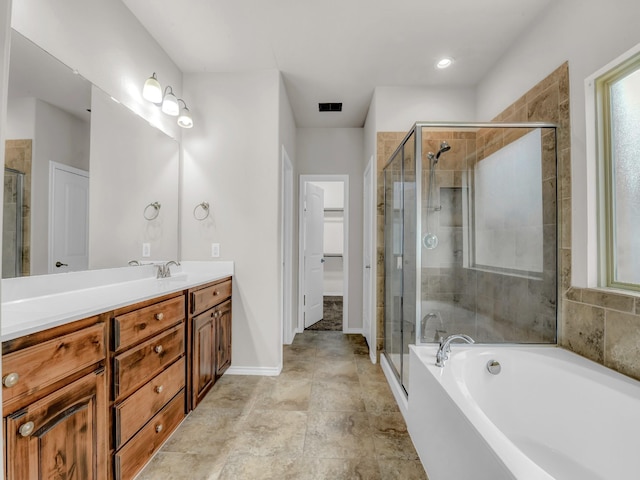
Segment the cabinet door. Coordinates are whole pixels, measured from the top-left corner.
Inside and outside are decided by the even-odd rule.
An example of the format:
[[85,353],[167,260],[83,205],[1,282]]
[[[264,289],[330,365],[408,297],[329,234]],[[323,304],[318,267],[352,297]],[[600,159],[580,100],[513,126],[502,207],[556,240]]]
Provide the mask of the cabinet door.
[[217,307],[218,313],[216,317],[216,378],[219,378],[227,369],[231,364],[232,323],[231,320],[231,301],[228,301]]
[[14,480],[30,479],[93,480],[101,480],[106,478],[106,406],[104,370],[103,368],[64,387],[6,418],[6,440],[7,478]]
[[194,408],[206,394],[213,384],[215,380],[215,339],[214,320],[215,308],[193,318],[193,344],[192,367],[192,408]]

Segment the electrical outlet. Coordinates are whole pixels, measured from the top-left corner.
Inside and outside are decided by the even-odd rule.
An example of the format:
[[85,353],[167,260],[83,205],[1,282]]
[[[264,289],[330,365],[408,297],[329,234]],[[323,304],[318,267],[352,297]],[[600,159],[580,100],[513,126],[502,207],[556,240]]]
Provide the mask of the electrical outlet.
[[142,257],[150,257],[151,255],[151,250],[150,243],[143,243],[142,246]]
[[218,243],[212,243],[211,246],[211,256],[215,258],[218,258],[220,255],[220,244]]

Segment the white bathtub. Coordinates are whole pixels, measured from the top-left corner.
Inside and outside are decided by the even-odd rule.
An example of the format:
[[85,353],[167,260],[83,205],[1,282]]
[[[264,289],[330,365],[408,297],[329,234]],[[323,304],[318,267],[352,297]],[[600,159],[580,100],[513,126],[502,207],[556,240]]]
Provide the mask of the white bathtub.
[[[559,480],[640,479],[640,453],[638,439],[640,432],[640,383],[563,349],[552,346],[522,346],[454,345],[444,368],[435,367],[436,346],[410,346],[410,385],[407,420],[409,431],[430,480],[495,480],[506,479],[533,480],[554,479]],[[489,360],[497,360],[503,368],[498,375],[491,375],[485,366]]]

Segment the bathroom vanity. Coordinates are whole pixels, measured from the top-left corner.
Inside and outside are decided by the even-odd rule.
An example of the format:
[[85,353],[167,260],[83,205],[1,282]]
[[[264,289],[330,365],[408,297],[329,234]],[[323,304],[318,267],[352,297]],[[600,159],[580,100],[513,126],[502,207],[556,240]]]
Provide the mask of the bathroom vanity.
[[[131,479],[140,471],[187,415],[200,402],[231,363],[231,275],[189,274],[167,279],[151,278],[3,303],[3,321],[8,318],[7,334],[3,325],[2,382],[6,478],[12,480],[36,478]],[[10,327],[21,309],[26,317],[25,335]],[[31,317],[48,304],[51,310],[41,314],[42,324],[50,327],[40,330]],[[100,305],[82,308],[82,297],[102,298]],[[75,296],[81,307],[68,302]],[[83,310],[92,313],[81,318]]]

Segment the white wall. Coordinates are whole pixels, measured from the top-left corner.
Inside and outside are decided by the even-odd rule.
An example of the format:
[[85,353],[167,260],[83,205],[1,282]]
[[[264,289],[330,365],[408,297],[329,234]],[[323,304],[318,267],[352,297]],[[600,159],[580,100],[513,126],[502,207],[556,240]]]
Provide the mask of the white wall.
[[[182,259],[187,260],[211,260],[211,242],[220,243],[220,260],[233,260],[235,264],[233,291],[233,350],[232,369],[238,372],[245,369],[275,373],[281,366],[280,279],[279,177],[280,173],[279,117],[280,108],[279,99],[280,83],[279,72],[271,69],[258,72],[234,74],[185,74],[185,92],[199,107],[194,113],[194,127],[183,134]],[[194,205],[206,200],[211,206],[209,219],[197,222],[192,215]]]
[[640,42],[640,30],[637,25],[640,14],[640,3],[636,0],[612,0],[605,2],[597,0],[564,0],[551,3],[548,10],[529,31],[513,44],[507,53],[491,68],[490,72],[478,86],[477,116],[478,120],[489,120],[518,98],[565,61],[569,61],[571,131],[572,203],[572,285],[586,287],[588,283],[587,266],[589,256],[594,254],[596,241],[594,228],[596,192],[593,165],[588,165],[585,150],[586,125],[585,116],[585,94],[584,79],[601,67]]
[[52,2],[48,0],[21,0],[14,3],[11,23],[13,28],[86,78],[91,82],[173,136],[179,139],[181,132],[173,117],[162,114],[158,108],[142,99],[141,91],[144,81],[155,71],[162,86],[172,85],[178,97],[184,97],[193,114],[197,109],[196,104],[187,96],[182,95],[182,74],[174,63],[121,1],[107,0],[69,0]]
[[362,328],[362,254],[363,174],[364,168],[362,164],[364,131],[360,128],[299,128],[297,132],[297,151],[298,173],[302,175],[319,175],[340,174],[349,176],[349,219],[348,286],[348,330],[357,330]]
[[7,106],[7,118],[5,134],[5,139],[34,139],[35,135],[36,113],[36,99],[32,97],[25,97],[21,98],[14,98],[8,99]]
[[[295,180],[297,176],[296,147],[296,125],[291,105],[285,87],[281,73],[279,79],[279,144],[284,148],[292,166],[292,189],[290,203],[291,212],[287,219],[290,225],[290,234],[288,240],[291,247],[291,255],[285,267],[291,272],[290,284],[284,286],[287,290],[287,304],[283,304],[283,310],[282,314],[284,320],[284,311],[286,310],[290,316],[289,330],[283,333],[283,338],[287,344],[294,338],[296,327],[298,323],[298,310],[297,306],[298,298],[298,245],[297,238],[298,226],[297,203],[297,192],[298,184]],[[282,202],[279,206],[279,218],[282,223],[284,214]],[[283,191],[283,185],[279,185],[279,191]],[[283,178],[281,170],[278,178]],[[283,264],[283,259],[278,263]],[[280,231],[282,231],[282,225],[280,225]],[[283,242],[282,237],[278,241]]]
[[[90,182],[89,269],[125,266],[129,260],[150,261],[162,261],[177,260],[178,253],[179,143],[156,128],[121,104],[117,103],[97,88],[92,87],[92,112]],[[146,206],[157,201],[161,206],[156,219],[149,220],[144,219],[144,211],[150,217],[155,216],[155,209]],[[142,243],[149,243],[151,256],[142,259]]]

